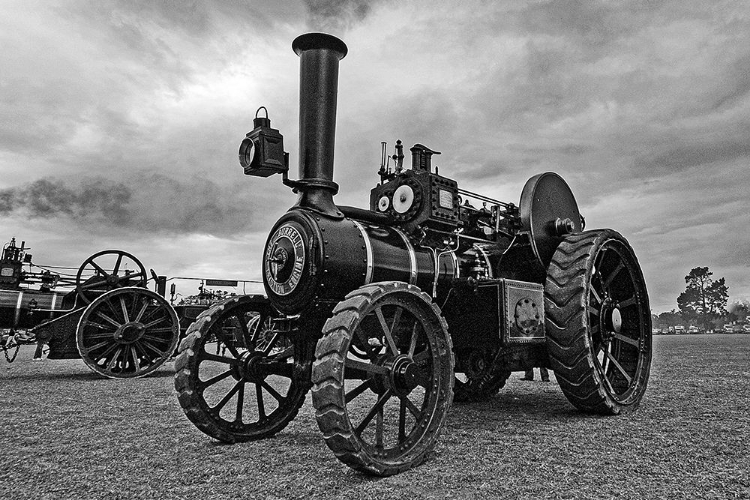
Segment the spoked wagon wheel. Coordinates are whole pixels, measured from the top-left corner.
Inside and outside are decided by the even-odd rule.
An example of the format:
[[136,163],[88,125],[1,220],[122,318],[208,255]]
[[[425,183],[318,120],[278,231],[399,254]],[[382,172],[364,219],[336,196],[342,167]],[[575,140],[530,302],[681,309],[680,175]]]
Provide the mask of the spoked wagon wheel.
[[318,423],[328,446],[342,462],[357,470],[383,476],[399,473],[421,463],[434,446],[452,401],[454,359],[446,322],[428,296],[415,287],[401,282],[384,282],[363,287],[349,294],[345,300],[338,304],[323,330],[324,336],[317,344],[312,380],[314,384],[312,394]]
[[545,306],[547,314],[547,345],[552,367],[561,388],[571,403],[581,410],[606,414],[617,414],[635,410],[645,393],[649,376],[652,351],[650,309],[644,280],[636,256],[627,241],[617,232],[611,230],[587,231],[564,239],[556,251],[549,267],[545,288]]
[[80,266],[76,278],[76,290],[79,297],[87,304],[92,302],[96,297],[110,290],[131,286],[146,287],[147,277],[146,271],[142,263],[132,255],[126,252],[118,250],[106,250],[92,255]]
[[84,311],[79,321],[77,331],[77,347],[80,355],[89,368],[105,377],[114,378],[131,378],[144,376],[150,373],[167,361],[174,352],[179,338],[179,322],[175,311],[165,299],[153,291],[138,287],[127,287],[110,291],[94,300]]
[[309,373],[300,367],[304,361],[305,341],[293,337],[292,333],[277,326],[278,315],[263,296],[239,296],[225,300],[204,311],[188,329],[186,338],[181,342],[176,363],[175,385],[180,403],[186,415],[201,431],[219,440],[230,443],[264,438],[279,432],[296,416],[309,388]]

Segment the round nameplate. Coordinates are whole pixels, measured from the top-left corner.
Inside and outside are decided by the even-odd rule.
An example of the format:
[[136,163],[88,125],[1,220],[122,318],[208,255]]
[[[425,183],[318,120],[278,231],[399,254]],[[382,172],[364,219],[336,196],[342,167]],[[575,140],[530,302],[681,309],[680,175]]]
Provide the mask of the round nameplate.
[[296,288],[301,278],[305,263],[305,251],[303,238],[299,230],[291,224],[283,224],[273,234],[268,243],[265,254],[264,271],[267,284],[274,293],[280,296],[288,295]]

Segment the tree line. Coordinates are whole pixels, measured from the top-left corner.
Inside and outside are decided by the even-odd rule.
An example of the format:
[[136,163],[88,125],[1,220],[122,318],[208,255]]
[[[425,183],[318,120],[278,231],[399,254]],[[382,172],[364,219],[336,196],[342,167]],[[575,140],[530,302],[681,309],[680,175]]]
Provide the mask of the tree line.
[[745,322],[750,311],[750,302],[742,300],[732,304],[728,309],[728,288],[723,277],[714,280],[713,274],[708,267],[696,267],[685,277],[686,289],[677,298],[678,311],[674,310],[660,314],[653,318],[655,324],[667,325],[671,326],[690,323],[700,327],[705,331],[712,329],[723,323],[739,321]]

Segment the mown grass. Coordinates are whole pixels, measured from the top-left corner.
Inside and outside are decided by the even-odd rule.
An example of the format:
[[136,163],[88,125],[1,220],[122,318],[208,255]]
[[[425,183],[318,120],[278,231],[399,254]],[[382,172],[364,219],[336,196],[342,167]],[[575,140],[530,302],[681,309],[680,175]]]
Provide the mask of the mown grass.
[[434,453],[423,466],[391,478],[373,478],[352,471],[335,459],[318,431],[309,397],[296,420],[278,435],[265,441],[223,446],[198,431],[184,416],[174,394],[171,363],[144,380],[104,380],[90,372],[80,360],[31,362],[33,347],[24,347],[15,363],[0,365],[0,498],[311,498],[383,499],[399,498],[750,498],[750,335],[697,335],[655,338],[651,380],[641,408],[630,417],[591,417],[573,410],[555,383],[523,382],[516,373],[498,396],[480,404],[454,405]]

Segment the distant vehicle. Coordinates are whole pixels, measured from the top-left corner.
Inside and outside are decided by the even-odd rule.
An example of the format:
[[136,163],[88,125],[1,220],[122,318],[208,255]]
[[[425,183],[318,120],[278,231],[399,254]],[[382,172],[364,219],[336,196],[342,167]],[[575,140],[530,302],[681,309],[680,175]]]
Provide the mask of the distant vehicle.
[[700,333],[700,331],[698,327],[694,325],[692,325],[688,327],[687,332],[689,334],[696,334]]
[[736,325],[732,325],[732,333],[741,334],[741,333],[745,333],[743,325],[735,324]]
[[655,335],[661,334],[661,330],[659,328],[655,327],[653,328],[652,329],[652,334]]
[[726,333],[734,333],[733,326],[734,325],[729,324],[725,324],[723,328],[723,332]]
[[685,327],[682,325],[676,325],[674,328],[674,333],[677,334],[685,334],[686,332]]
[[743,333],[750,333],[750,324],[746,324],[744,325],[743,326]]

